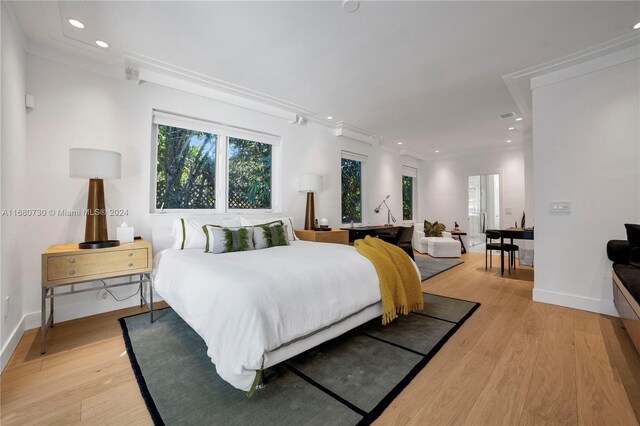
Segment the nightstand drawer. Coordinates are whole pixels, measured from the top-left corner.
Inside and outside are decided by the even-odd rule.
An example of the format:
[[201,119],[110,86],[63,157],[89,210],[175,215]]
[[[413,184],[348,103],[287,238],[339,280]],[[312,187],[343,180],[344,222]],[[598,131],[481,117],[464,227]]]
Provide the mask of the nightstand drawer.
[[328,232],[324,231],[326,232],[318,232],[315,236],[315,238],[316,242],[337,243],[341,242],[341,234],[337,233]]
[[295,232],[297,237],[301,240],[308,241],[327,243],[348,244],[348,232],[341,230],[322,231],[308,230],[296,230]]
[[111,272],[116,273],[132,270],[140,269],[148,267],[148,253],[147,249],[134,249],[130,250],[113,251],[101,253],[77,254],[62,256],[55,256],[47,258],[47,276],[50,281],[65,279],[71,279]]

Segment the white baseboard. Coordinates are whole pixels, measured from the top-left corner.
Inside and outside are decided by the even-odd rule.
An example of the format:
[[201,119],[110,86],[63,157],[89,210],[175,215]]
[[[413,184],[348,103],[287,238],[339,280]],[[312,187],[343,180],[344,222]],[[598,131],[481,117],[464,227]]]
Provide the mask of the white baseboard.
[[557,305],[572,308],[613,316],[619,316],[612,300],[604,300],[557,292],[546,290],[537,289],[533,288],[533,301]]
[[26,315],[24,315],[11,333],[5,344],[2,348],[0,352],[0,373],[4,370],[15,350],[25,330],[25,319]]

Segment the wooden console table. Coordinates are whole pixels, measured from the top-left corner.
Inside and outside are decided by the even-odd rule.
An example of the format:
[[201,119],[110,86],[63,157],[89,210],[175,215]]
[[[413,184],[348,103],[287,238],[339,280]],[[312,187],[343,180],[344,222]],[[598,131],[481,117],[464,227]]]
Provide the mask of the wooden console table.
[[[116,247],[97,249],[79,249],[78,244],[64,244],[50,246],[42,255],[41,326],[41,353],[44,354],[46,349],[46,335],[48,331],[54,325],[54,298],[67,295],[134,284],[139,285],[140,299],[140,306],[146,305],[152,313],[153,298],[150,273],[152,269],[152,247],[150,243],[143,240],[138,240],[131,243],[122,244]],[[75,284],[101,280],[104,286],[79,289],[75,289]],[[122,277],[130,277],[128,282],[109,284],[103,280]],[[148,284],[150,299],[148,303],[143,294],[144,284]],[[70,285],[70,289],[64,292],[55,292],[55,289]],[[46,303],[47,298],[50,302],[50,314],[47,318]]]

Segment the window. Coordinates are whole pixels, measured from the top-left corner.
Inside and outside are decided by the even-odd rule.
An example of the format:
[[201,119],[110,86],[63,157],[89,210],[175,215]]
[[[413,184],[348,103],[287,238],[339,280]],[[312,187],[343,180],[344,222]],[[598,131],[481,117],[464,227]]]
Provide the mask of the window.
[[415,185],[417,174],[417,170],[411,167],[403,166],[402,183],[402,198],[403,216],[403,220],[408,221],[414,221],[414,213],[416,185]]
[[363,170],[366,158],[355,154],[343,152],[341,164],[341,191],[342,223],[363,223]]
[[157,155],[156,208],[175,209],[215,209],[215,176],[217,135],[183,128],[159,125],[158,130]]
[[183,210],[213,210],[217,212],[227,212],[233,210],[273,210],[277,191],[275,170],[278,166],[279,141],[277,137],[214,123],[154,111],[155,137],[153,188],[152,210],[178,209]]
[[271,209],[272,166],[272,145],[236,138],[229,138],[228,158],[229,194],[229,209]]

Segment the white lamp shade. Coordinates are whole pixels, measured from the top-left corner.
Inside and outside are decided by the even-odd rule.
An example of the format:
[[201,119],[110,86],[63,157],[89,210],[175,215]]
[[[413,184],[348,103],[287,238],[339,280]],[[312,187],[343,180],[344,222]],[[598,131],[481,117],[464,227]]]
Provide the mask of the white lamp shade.
[[98,178],[105,179],[121,177],[121,154],[117,152],[104,150],[81,148],[71,148],[69,151],[69,177],[74,178]]
[[319,175],[311,174],[302,174],[299,179],[299,192],[318,192],[322,191],[323,178]]

